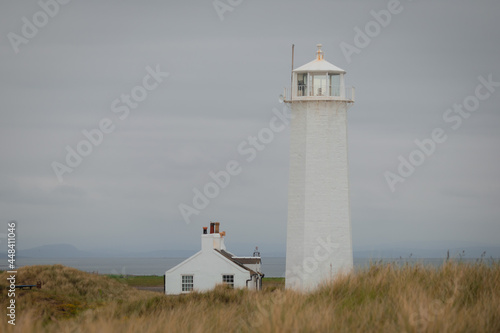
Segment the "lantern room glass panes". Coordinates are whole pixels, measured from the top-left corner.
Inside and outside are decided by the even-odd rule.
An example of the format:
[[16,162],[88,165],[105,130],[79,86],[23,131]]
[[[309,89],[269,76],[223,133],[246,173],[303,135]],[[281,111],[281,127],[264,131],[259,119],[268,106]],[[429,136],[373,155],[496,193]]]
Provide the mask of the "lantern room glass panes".
[[308,74],[306,73],[302,74],[298,74],[297,77],[297,96],[306,96],[308,95],[307,90],[307,78]]
[[324,96],[341,97],[341,74],[327,73],[316,74],[312,73],[297,73],[297,85],[296,96],[300,97],[313,96]]
[[329,86],[330,96],[340,96],[340,75],[338,74],[329,74]]
[[312,95],[315,96],[328,96],[327,81],[327,75],[323,74],[318,75],[314,74],[312,76]]

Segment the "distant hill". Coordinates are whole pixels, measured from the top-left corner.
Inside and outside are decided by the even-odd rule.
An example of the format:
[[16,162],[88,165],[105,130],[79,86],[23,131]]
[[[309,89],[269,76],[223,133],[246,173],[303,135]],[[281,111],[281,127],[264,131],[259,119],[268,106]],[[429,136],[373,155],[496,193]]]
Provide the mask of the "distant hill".
[[31,249],[21,250],[18,251],[17,256],[21,258],[71,258],[92,257],[93,255],[92,253],[79,250],[75,246],[68,244],[52,244],[50,245],[45,245],[32,248]]
[[[100,249],[95,251],[83,251],[70,244],[50,244],[22,250],[18,250],[16,254],[17,258],[119,258],[117,257],[126,258],[176,258],[174,257],[183,258],[188,257],[194,254],[197,251],[177,250],[172,251],[165,250],[161,250],[145,252],[128,252],[109,249]],[[7,258],[7,253],[0,253],[0,258]]]

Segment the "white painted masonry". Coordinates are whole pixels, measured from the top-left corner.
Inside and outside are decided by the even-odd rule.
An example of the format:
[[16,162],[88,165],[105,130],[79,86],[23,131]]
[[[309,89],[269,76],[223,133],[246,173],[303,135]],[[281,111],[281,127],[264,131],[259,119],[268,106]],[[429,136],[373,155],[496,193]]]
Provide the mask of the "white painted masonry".
[[[298,290],[310,290],[341,272],[352,270],[353,263],[350,217],[347,147],[347,110],[353,102],[353,94],[346,98],[344,82],[344,71],[324,60],[319,44],[317,59],[293,71],[293,83],[291,100],[285,102],[290,103],[292,112],[290,154],[290,166],[288,200],[287,247],[286,262],[286,287]],[[298,83],[298,74],[307,74],[307,83]],[[299,85],[306,86],[305,93],[296,91]],[[320,84],[322,88],[320,97],[315,95]],[[327,81],[326,86],[319,79],[324,76]],[[339,74],[335,81],[328,78]],[[336,83],[338,87],[332,88]]]
[[217,285],[223,283],[223,275],[232,275],[234,279],[234,288],[245,288],[257,290],[261,289],[261,278],[265,275],[261,273],[261,261],[260,257],[237,257],[226,251],[224,240],[225,232],[219,233],[217,222],[217,230],[210,229],[211,233],[201,234],[201,251],[192,256],[176,266],[172,268],[165,273],[165,294],[174,295],[190,292],[182,290],[182,276],[192,276],[193,282],[193,290],[198,291],[207,291],[214,288]]

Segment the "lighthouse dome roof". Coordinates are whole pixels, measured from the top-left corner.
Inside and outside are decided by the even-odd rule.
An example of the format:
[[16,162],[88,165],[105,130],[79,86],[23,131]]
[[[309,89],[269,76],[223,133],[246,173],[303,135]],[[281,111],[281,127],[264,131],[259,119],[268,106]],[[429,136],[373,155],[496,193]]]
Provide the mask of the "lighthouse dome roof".
[[295,69],[294,72],[326,72],[345,73],[345,70],[342,69],[338,67],[323,59],[316,59],[306,64]]
[[308,63],[293,70],[293,72],[325,72],[342,73],[346,73],[344,70],[336,66],[325,60],[324,61],[323,52],[321,49],[322,45],[318,44],[317,58],[314,60]]

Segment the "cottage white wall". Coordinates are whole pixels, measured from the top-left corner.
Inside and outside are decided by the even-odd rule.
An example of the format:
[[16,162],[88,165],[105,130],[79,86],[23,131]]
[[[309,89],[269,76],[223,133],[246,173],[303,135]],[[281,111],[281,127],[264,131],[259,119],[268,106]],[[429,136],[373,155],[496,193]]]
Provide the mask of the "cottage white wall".
[[251,290],[260,290],[260,281],[256,275],[252,276],[252,280],[248,282],[248,289]]
[[202,251],[209,251],[215,248],[215,249],[222,250],[226,250],[224,239],[220,234],[204,234],[201,236],[202,246]]
[[347,133],[347,115],[348,103],[341,101],[306,101],[292,103],[293,120],[291,126],[288,224],[287,233],[286,286],[294,289],[307,290],[343,271],[351,270],[353,265],[348,184]]
[[170,294],[174,295],[183,293],[181,284],[182,280],[181,275],[193,275],[194,286],[194,290],[201,291],[207,291],[214,288],[218,284],[222,284],[222,275],[234,275],[234,288],[244,288],[246,285],[246,280],[250,279],[250,275],[249,271],[236,265],[212,249],[208,249],[199,252],[185,261],[166,272],[165,281],[165,286],[166,294]]
[[259,263],[257,264],[245,264],[244,266],[256,272],[261,272],[261,264]]

